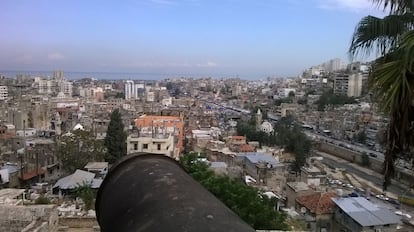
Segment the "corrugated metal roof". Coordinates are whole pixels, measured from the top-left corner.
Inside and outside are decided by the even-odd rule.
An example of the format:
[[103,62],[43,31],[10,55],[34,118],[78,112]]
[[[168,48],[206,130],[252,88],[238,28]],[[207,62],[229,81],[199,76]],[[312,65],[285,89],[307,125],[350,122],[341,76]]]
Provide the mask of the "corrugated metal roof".
[[253,153],[243,153],[243,154],[246,158],[247,159],[252,163],[256,164],[260,162],[265,162],[274,166],[282,165],[276,160],[276,159],[271,156],[261,153],[257,153],[251,152]]
[[95,176],[95,174],[93,173],[77,169],[73,174],[60,179],[58,181],[53,187],[54,188],[58,187],[61,189],[75,189],[75,188],[84,184],[92,184]]
[[379,207],[362,197],[353,197],[351,198],[334,198],[332,199],[339,208],[340,208],[353,219],[362,226],[370,226],[392,224],[396,224],[401,220],[394,213],[387,209]]
[[227,164],[224,162],[210,162],[210,167],[213,168],[227,168]]

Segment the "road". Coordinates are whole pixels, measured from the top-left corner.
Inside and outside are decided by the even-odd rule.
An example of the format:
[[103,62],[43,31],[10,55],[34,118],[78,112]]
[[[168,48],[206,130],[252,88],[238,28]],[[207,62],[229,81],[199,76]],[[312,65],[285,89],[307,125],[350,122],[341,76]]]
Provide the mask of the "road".
[[[377,174],[372,175],[372,171],[368,170],[365,170],[357,165],[341,159],[337,158],[325,153],[321,152],[316,152],[320,155],[324,157],[322,161],[325,164],[331,167],[342,168],[346,170],[347,172],[357,176],[371,183],[380,188],[382,188],[382,179],[381,175]],[[390,185],[387,190],[387,192],[392,193],[398,196],[404,194],[407,190],[407,189],[397,185]],[[386,201],[378,199],[372,197],[373,202],[381,206],[389,209],[393,211],[397,210],[396,206]],[[401,205],[400,210],[414,216],[414,207],[406,205]]]
[[368,148],[360,146],[354,144],[350,144],[344,141],[339,140],[331,138],[322,134],[318,133],[314,133],[309,131],[305,131],[305,135],[306,134],[310,137],[323,141],[334,144],[341,147],[349,149],[353,151],[362,152],[360,153],[364,152],[367,154],[373,154],[377,157],[369,157],[372,159],[376,159],[380,161],[384,161],[384,155],[383,153],[368,149]]
[[[382,182],[383,184],[382,178],[377,176],[378,175],[370,175],[360,169],[355,167],[354,164],[351,163],[347,161],[343,160],[338,161],[338,159],[332,159],[326,156],[324,156],[324,158],[322,162],[326,164],[331,167],[343,168],[344,169],[349,173],[356,175],[368,181],[381,188],[382,188]],[[390,185],[387,190],[388,191],[396,195],[401,195],[407,190],[395,185]]]

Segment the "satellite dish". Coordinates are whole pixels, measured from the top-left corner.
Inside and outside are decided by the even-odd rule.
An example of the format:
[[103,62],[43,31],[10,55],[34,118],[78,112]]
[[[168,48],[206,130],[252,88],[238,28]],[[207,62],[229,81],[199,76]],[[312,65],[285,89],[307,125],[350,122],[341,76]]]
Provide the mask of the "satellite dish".
[[305,214],[306,212],[306,208],[305,207],[301,207],[301,213]]

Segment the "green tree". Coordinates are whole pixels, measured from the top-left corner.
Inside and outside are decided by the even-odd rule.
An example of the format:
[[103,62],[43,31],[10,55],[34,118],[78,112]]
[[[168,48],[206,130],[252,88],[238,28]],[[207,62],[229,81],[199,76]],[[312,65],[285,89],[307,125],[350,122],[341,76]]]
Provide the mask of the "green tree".
[[78,186],[75,190],[75,195],[81,199],[85,205],[85,206],[84,210],[88,210],[93,209],[94,203],[95,195],[89,183],[83,183],[83,184]]
[[240,182],[229,178],[230,177],[215,176],[213,172],[208,169],[209,165],[204,162],[198,160],[199,156],[194,153],[184,155],[181,159],[180,162],[184,168],[194,179],[198,181],[228,207],[233,210],[236,214],[255,229],[278,230],[287,230],[286,215],[282,213],[275,211],[275,207],[278,201],[274,198],[270,199],[263,195],[256,189]]
[[251,120],[248,122],[239,121],[237,125],[237,134],[239,135],[246,136],[247,140],[250,141],[257,141],[262,145],[275,145],[275,141],[274,136],[273,134],[268,134],[264,132],[260,131],[256,131],[255,120]]
[[358,143],[365,144],[366,142],[367,137],[366,134],[365,130],[362,130],[356,134],[356,140]]
[[349,50],[352,56],[375,54],[380,57],[375,60],[370,77],[370,85],[375,97],[380,104],[382,110],[387,113],[390,119],[387,131],[387,143],[384,162],[384,178],[383,189],[386,190],[395,171],[394,162],[398,155],[408,150],[412,147],[414,139],[414,135],[412,126],[414,121],[413,99],[414,79],[414,1],[400,0],[372,0],[388,12],[388,15],[382,18],[371,16],[367,16],[362,19],[356,27]]
[[291,169],[297,173],[300,172],[301,167],[305,164],[306,158],[309,154],[312,146],[311,142],[303,132],[301,127],[294,122],[294,118],[292,116],[288,116],[283,118],[275,125],[276,139],[278,145],[282,146],[285,150],[294,154],[295,158],[291,165]]
[[337,105],[352,104],[356,103],[355,99],[353,97],[349,97],[341,95],[338,95],[334,94],[332,90],[328,90],[330,91],[325,91],[320,97],[318,101],[316,101],[318,111],[323,111],[325,110],[325,106],[330,105],[336,106]]
[[115,162],[118,159],[126,155],[126,133],[124,130],[124,125],[122,121],[121,114],[118,108],[111,113],[110,122],[108,126],[106,136],[104,142],[105,147],[106,147],[108,152],[107,161],[111,163]]
[[30,110],[27,115],[28,127],[30,128],[34,128],[34,125],[33,112]]
[[117,92],[114,97],[115,98],[120,98],[124,99],[125,98],[125,94],[121,92]]
[[63,169],[69,173],[73,172],[77,169],[83,168],[88,162],[95,161],[103,161],[106,153],[106,150],[103,144],[102,140],[97,140],[93,133],[90,131],[76,130],[71,133],[64,135],[61,140],[59,144],[59,157],[62,163]]
[[35,200],[35,204],[38,205],[51,204],[51,203],[50,199],[45,196],[46,195],[42,194]]

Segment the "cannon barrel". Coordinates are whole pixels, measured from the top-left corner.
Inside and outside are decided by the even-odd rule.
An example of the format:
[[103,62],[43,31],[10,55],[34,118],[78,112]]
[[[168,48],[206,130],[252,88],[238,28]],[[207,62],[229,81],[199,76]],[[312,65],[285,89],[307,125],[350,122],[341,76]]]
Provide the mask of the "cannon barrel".
[[169,231],[173,232],[192,231],[220,231],[233,232],[255,231],[232,211],[191,177],[185,171],[176,161],[163,155],[145,154],[140,153],[126,156],[111,168],[98,191],[97,198],[95,204],[97,219],[102,231],[117,231],[121,232],[146,231]]

